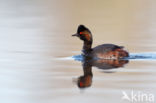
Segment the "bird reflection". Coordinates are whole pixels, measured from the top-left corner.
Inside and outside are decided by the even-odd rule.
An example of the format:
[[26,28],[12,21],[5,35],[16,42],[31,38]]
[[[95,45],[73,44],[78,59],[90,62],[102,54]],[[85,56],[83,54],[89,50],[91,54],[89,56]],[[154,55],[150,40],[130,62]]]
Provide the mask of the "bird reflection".
[[98,67],[96,68],[105,70],[109,69],[113,69],[117,68],[122,67],[129,62],[127,61],[129,60],[105,60],[107,59],[99,60],[94,60],[86,58],[84,58],[83,62],[82,60],[83,73],[85,73],[81,76],[77,78],[76,82],[78,87],[81,88],[86,88],[91,86],[92,84],[93,73],[92,72],[92,66],[94,67]]

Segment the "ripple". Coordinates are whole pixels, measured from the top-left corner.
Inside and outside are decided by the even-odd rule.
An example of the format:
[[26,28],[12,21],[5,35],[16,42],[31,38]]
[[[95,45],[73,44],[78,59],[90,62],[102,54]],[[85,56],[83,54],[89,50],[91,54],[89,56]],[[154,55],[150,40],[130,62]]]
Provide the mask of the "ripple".
[[[156,53],[130,53],[130,56],[126,58],[123,59],[130,60],[156,60]],[[84,59],[83,55],[75,55],[71,57],[70,58],[71,60],[72,58],[77,61],[83,61]],[[67,58],[69,59],[69,57]]]
[[130,60],[131,59],[146,60],[148,60],[146,59],[151,60],[156,60],[156,53],[130,53],[130,56],[127,58],[125,58]]

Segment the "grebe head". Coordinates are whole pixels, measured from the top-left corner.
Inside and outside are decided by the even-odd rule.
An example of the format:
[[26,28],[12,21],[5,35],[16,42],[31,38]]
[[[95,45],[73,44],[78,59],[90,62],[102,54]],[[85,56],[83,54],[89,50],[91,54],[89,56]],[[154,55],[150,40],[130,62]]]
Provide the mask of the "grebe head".
[[81,40],[86,41],[92,41],[92,36],[91,32],[88,28],[83,25],[79,25],[77,31],[77,33],[72,35],[72,36],[76,36],[80,38]]

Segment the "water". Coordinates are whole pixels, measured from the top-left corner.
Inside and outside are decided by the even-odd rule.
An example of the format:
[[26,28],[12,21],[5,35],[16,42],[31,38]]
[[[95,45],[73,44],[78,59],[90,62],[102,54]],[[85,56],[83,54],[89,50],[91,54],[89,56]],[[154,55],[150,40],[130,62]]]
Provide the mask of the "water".
[[[0,75],[0,101],[3,103],[71,103],[96,103],[129,103],[130,101],[121,99],[123,95],[122,90],[129,94],[133,89],[135,92],[140,91],[144,93],[150,93],[156,95],[156,82],[155,78],[156,72],[155,68],[156,66],[156,44],[155,37],[156,17],[155,8],[156,0],[111,0],[107,1],[101,0],[98,1],[94,0],[91,1],[87,0],[83,1],[69,0],[0,0]],[[94,41],[93,43],[93,47],[99,44],[106,43],[111,43],[125,46],[127,50],[131,53],[131,57],[128,58],[128,62],[108,61],[104,61],[94,62],[94,65],[90,66],[90,62],[82,62],[81,56],[71,57],[81,54],[82,43],[79,39],[71,37],[72,34],[76,32],[77,27],[79,24],[83,24],[90,28],[93,34]],[[87,78],[85,84],[86,88],[79,88],[77,84],[79,76]],[[85,77],[83,68],[87,67],[89,68]],[[109,64],[110,69],[99,69],[101,68],[108,67]],[[118,68],[110,68],[115,66],[119,65]],[[101,65],[102,62],[108,65]]]

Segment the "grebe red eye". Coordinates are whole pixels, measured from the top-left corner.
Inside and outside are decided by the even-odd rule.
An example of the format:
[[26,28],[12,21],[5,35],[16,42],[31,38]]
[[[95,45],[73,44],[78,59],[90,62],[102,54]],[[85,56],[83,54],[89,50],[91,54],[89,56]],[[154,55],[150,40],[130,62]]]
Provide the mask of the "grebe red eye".
[[83,34],[81,31],[80,34]]

